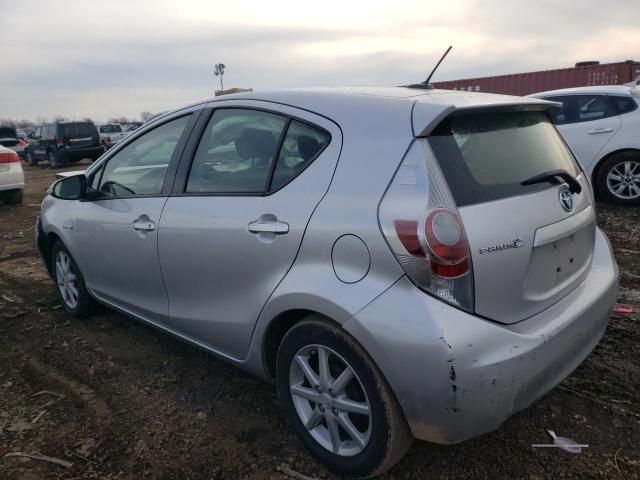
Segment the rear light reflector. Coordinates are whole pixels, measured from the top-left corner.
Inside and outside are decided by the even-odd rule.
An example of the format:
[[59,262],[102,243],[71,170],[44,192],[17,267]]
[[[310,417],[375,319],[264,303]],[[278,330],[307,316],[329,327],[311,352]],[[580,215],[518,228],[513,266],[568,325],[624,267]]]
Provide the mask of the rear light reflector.
[[0,153],[0,164],[5,164],[19,162],[19,157],[16,152],[12,151],[8,151],[10,152],[4,152]]

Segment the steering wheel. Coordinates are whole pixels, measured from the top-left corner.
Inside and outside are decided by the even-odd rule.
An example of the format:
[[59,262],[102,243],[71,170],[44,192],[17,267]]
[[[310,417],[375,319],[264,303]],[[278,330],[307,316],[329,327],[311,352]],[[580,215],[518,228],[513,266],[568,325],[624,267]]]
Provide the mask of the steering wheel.
[[132,195],[137,194],[133,190],[126,186],[118,182],[112,180],[108,180],[101,186],[100,190],[106,193],[110,193],[114,196],[117,196],[114,186],[120,188],[128,193]]

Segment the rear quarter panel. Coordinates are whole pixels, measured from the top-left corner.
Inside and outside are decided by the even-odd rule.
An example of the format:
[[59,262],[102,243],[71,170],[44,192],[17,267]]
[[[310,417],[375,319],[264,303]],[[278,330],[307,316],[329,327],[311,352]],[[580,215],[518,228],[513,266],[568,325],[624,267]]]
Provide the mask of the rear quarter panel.
[[[248,362],[256,370],[262,369],[262,345],[264,335],[271,321],[281,313],[296,309],[312,310],[342,324],[373,300],[402,276],[403,272],[390,251],[379,229],[377,211],[379,202],[385,191],[391,178],[413,138],[411,126],[411,102],[383,101],[362,104],[357,114],[336,119],[343,133],[343,145],[338,165],[329,190],[314,212],[308,226],[299,252],[293,266],[264,306],[254,331]],[[337,240],[345,234],[355,235],[365,244],[369,254],[370,266],[364,277],[353,283],[345,283],[336,276],[332,259],[332,250]],[[346,270],[360,268],[357,259],[352,266],[347,258],[340,267]]]

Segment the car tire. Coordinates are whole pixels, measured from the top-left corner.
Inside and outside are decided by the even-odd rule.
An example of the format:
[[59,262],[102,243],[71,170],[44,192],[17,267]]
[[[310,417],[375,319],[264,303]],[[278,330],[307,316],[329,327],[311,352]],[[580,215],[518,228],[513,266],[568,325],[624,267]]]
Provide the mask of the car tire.
[[96,302],[89,294],[85,285],[84,279],[76,263],[68,250],[59,239],[52,247],[50,259],[51,263],[50,268],[59,299],[64,309],[72,316],[76,318],[84,318],[92,314],[95,310]]
[[[360,345],[341,328],[319,316],[312,316],[293,326],[285,335],[279,347],[276,364],[276,382],[278,395],[289,423],[310,452],[335,473],[353,478],[367,478],[378,475],[395,465],[404,455],[411,445],[413,437],[396,399],[385,379],[372,360]],[[320,363],[327,365],[324,371],[329,373],[322,382]],[[350,377],[347,383],[342,384],[336,380]],[[315,375],[315,384],[309,379]]]
[[607,159],[599,168],[596,178],[596,185],[599,196],[604,200],[609,203],[626,206],[635,206],[640,205],[640,152],[634,151],[629,151],[616,154]]
[[24,190],[21,189],[17,190],[13,190],[6,193],[5,202],[5,203],[10,204],[21,204],[23,200],[23,191]]
[[38,160],[36,159],[35,158],[31,151],[27,151],[26,154],[26,163],[31,166],[37,166],[38,164]]
[[50,167],[51,168],[60,168],[65,166],[67,161],[60,157],[57,153],[53,151],[49,151],[48,155],[47,156]]

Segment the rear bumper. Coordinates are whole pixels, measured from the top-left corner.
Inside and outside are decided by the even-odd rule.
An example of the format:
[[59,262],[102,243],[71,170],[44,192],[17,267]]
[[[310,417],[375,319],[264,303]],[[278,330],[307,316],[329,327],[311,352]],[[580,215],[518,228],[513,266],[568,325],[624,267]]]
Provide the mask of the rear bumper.
[[102,146],[93,146],[95,147],[77,148],[71,149],[59,150],[59,155],[63,158],[70,160],[78,160],[88,158],[95,160],[103,154],[105,150]]
[[[18,162],[8,163],[8,170],[0,170],[0,191],[19,190],[24,189],[24,175],[21,164]],[[2,164],[5,169],[7,164]]]
[[616,299],[618,283],[618,269],[605,236],[598,229],[592,267],[585,281],[563,299],[535,316],[513,325],[502,325],[482,319],[447,305],[421,292],[404,278],[346,323],[345,327],[373,357],[394,391],[415,437],[438,443],[456,443],[496,429],[509,417],[537,400],[565,378],[583,361],[597,344],[606,328],[610,311]]

